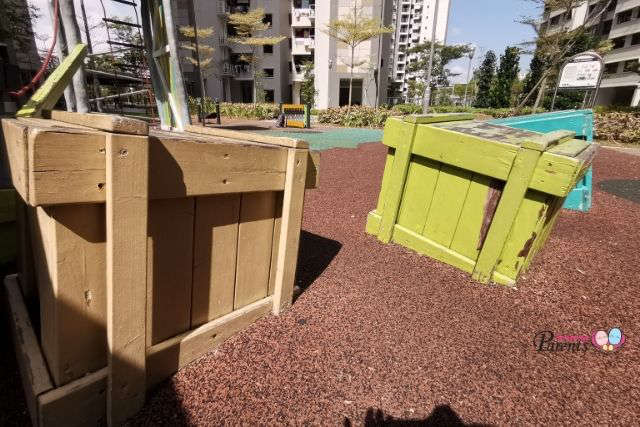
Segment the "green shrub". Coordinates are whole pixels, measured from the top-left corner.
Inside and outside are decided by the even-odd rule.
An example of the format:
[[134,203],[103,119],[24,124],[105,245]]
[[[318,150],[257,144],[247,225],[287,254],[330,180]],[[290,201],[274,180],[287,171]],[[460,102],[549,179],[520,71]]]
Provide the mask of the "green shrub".
[[640,143],[640,109],[637,108],[634,110],[629,106],[629,112],[610,111],[606,112],[598,112],[598,110],[603,111],[607,111],[604,109],[596,109],[595,118],[595,137],[599,139],[624,143]]
[[[254,119],[262,120],[275,119],[279,114],[280,110],[279,105],[268,103],[223,103],[220,103],[220,113],[222,117]],[[200,98],[189,97],[189,110],[192,115],[197,114],[200,103]],[[205,97],[205,113],[208,114],[215,111],[215,103],[210,97]]]

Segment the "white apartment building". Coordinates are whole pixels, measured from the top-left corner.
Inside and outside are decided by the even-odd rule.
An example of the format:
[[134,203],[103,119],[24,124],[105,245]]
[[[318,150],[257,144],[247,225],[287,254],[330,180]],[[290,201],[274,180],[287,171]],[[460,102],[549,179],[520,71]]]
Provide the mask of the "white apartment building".
[[[615,48],[604,56],[605,66],[605,72],[596,102],[597,105],[623,105],[640,106],[640,74],[631,71],[633,64],[640,59],[640,0],[613,0],[609,7],[601,16],[598,22],[591,23],[593,32],[605,38],[611,39]],[[608,2],[604,0],[589,0],[570,12],[565,10],[545,11],[542,24],[548,26],[546,31],[557,31],[562,28],[574,29],[583,24],[594,12],[598,6],[602,7]]]
[[[338,19],[352,13],[355,1],[365,16],[378,18],[387,26],[391,25],[392,0],[194,0],[193,14],[190,9],[191,0],[177,0],[175,4],[176,22],[180,25],[193,25],[194,19],[199,28],[212,27],[214,31],[214,63],[205,73],[207,96],[230,102],[253,102],[253,71],[250,65],[242,61],[241,54],[249,52],[248,48],[229,42],[228,37],[233,35],[233,28],[227,24],[226,17],[228,13],[239,12],[260,8],[265,9],[265,20],[271,24],[271,29],[265,32],[265,36],[283,35],[288,38],[275,46],[266,46],[258,52],[258,66],[266,76],[263,81],[267,102],[300,102],[300,89],[303,81],[302,64],[308,60],[315,63],[316,108],[324,108],[344,105],[348,103],[350,49],[330,37],[323,31],[331,20]],[[388,75],[388,60],[391,56],[391,35],[387,34],[361,44],[356,51],[354,63],[363,63],[354,68],[352,103],[374,106],[386,102]],[[199,93],[197,73],[188,62],[181,62],[189,93]],[[190,51],[184,50],[183,55],[191,55]]]
[[[410,80],[418,78],[415,74],[408,71],[409,64],[418,60],[418,54],[409,54],[408,50],[418,44],[432,40],[436,0],[393,0],[393,10],[392,21],[394,26],[392,59],[389,64],[391,78],[399,85],[399,89],[405,101],[407,94]],[[450,0],[438,0],[438,14],[436,24],[436,42],[445,43],[448,24]]]

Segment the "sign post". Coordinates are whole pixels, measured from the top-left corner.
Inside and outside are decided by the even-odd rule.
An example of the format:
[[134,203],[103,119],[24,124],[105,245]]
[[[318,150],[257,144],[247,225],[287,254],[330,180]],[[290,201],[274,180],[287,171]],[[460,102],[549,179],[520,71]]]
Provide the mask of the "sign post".
[[[600,85],[604,69],[604,62],[601,56],[595,52],[591,51],[587,51],[576,55],[571,58],[562,66],[554,94],[551,109],[553,112],[558,90],[584,90],[585,92],[582,108],[592,107],[595,102]],[[591,93],[591,97],[587,96]]]

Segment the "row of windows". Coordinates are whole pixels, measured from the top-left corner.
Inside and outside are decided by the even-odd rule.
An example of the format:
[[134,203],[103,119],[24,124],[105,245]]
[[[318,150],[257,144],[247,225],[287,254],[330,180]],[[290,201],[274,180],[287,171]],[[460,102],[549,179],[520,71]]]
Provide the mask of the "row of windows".
[[[623,36],[616,38],[612,39],[613,45],[613,49],[620,49],[626,47],[627,47],[626,44],[627,36]],[[632,34],[631,38],[631,42],[629,46],[633,46],[640,45],[640,32]]]
[[605,64],[604,74],[614,74],[618,73],[619,65],[622,62],[623,62],[623,68],[622,72],[629,72],[634,71],[637,65],[638,60],[629,60],[625,61],[611,63]]

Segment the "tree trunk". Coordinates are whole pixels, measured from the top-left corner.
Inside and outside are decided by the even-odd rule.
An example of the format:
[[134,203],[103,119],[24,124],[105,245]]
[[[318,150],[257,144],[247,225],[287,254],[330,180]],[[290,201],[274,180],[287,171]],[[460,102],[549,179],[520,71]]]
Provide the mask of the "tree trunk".
[[[65,35],[68,49],[73,49],[78,43],[82,43],[80,32],[77,22],[73,0],[59,0],[59,6],[63,23],[65,30]],[[89,112],[89,107],[88,98],[85,85],[86,79],[85,77],[84,66],[80,66],[73,77],[73,88],[76,100],[77,111],[83,113]]]
[[354,71],[353,73],[354,63],[354,54],[355,48],[353,45],[351,48],[351,55],[350,74],[349,93],[348,110],[349,112],[352,104],[352,91],[353,77]]
[[533,112],[534,114],[539,107],[544,97],[544,94],[546,90],[547,75],[542,80],[533,108]]
[[[60,14],[57,15],[59,20],[58,24],[57,42],[55,47],[58,58],[61,63],[66,58],[66,44],[64,32],[64,28],[60,19]],[[64,90],[64,95],[67,111],[74,112],[76,108],[75,96],[72,85],[68,85]],[[54,4],[54,0],[49,0],[49,9],[53,29],[53,23],[56,18],[54,15],[55,11]]]

